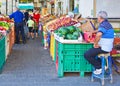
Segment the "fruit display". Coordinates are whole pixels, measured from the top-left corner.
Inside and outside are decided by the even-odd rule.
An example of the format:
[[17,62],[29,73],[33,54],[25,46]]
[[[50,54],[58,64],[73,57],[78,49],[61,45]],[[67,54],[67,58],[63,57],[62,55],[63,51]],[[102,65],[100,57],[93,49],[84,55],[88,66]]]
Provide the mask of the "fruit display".
[[59,37],[63,37],[65,39],[72,40],[76,40],[80,37],[81,31],[81,29],[74,26],[70,26],[66,27],[62,27],[54,31]]
[[65,27],[75,25],[77,22],[69,17],[63,17],[56,19],[52,21],[47,24],[48,30],[52,31],[56,30],[61,27]]
[[1,16],[0,21],[3,21],[9,23],[13,23],[13,20],[10,19],[6,17],[2,17]]
[[1,28],[0,29],[1,30],[2,29],[9,30],[10,25],[6,22],[0,22],[0,27],[3,27]]
[[0,21],[0,32],[4,35],[6,35],[6,31],[8,31],[10,27],[10,25],[6,22]]

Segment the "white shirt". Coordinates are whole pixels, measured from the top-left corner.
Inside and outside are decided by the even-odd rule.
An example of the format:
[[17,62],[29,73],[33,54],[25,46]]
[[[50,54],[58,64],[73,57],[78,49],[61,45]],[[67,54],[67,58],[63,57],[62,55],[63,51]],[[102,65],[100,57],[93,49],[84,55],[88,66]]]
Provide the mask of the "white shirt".
[[114,38],[101,38],[98,44],[100,45],[102,50],[108,52],[112,51],[113,46]]

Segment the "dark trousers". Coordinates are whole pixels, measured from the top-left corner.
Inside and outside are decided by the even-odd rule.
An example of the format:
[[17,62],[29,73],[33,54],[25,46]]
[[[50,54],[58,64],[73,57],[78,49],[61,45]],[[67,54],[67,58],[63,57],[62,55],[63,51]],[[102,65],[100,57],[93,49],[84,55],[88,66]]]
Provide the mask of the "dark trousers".
[[100,69],[101,67],[101,59],[99,58],[96,59],[96,57],[98,54],[109,53],[102,50],[100,49],[102,48],[92,48],[90,49],[89,50],[85,52],[84,56],[87,61],[88,59],[88,62],[92,64],[95,68],[96,69]]
[[19,23],[15,23],[15,27],[16,37],[16,43],[19,43],[20,41],[20,34],[22,37],[23,44],[25,41],[25,35],[24,31],[23,22]]

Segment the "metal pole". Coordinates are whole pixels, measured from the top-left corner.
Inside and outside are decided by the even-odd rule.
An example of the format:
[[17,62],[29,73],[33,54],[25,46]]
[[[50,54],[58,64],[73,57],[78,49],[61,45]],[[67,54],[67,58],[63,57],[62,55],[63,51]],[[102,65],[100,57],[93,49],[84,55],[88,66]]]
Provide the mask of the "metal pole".
[[12,1],[12,13],[13,11],[13,0]]
[[6,1],[6,14],[7,16],[8,7],[7,9],[8,5],[7,7],[8,3],[7,0]]
[[94,7],[93,5],[94,15],[93,17],[96,17],[96,0],[94,0],[93,3]]

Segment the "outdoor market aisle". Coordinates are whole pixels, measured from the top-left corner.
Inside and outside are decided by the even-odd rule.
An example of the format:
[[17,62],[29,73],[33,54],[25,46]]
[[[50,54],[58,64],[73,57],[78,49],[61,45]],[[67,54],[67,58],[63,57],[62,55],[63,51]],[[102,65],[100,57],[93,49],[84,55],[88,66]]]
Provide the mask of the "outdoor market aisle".
[[[24,45],[15,45],[13,48],[12,54],[9,57],[7,61],[3,70],[3,72],[0,76],[0,86],[100,86],[100,84],[101,83],[97,82],[92,83],[90,80],[90,76],[86,76],[83,78],[78,77],[80,76],[74,76],[59,78],[57,77],[57,73],[55,69],[55,65],[53,61],[52,61],[50,56],[48,50],[44,50],[40,43],[40,39],[38,38],[34,40],[30,40]],[[115,83],[116,84],[110,85],[109,82],[106,82],[106,86],[119,86],[120,82],[119,81],[120,76],[119,76],[115,73],[114,79]]]

